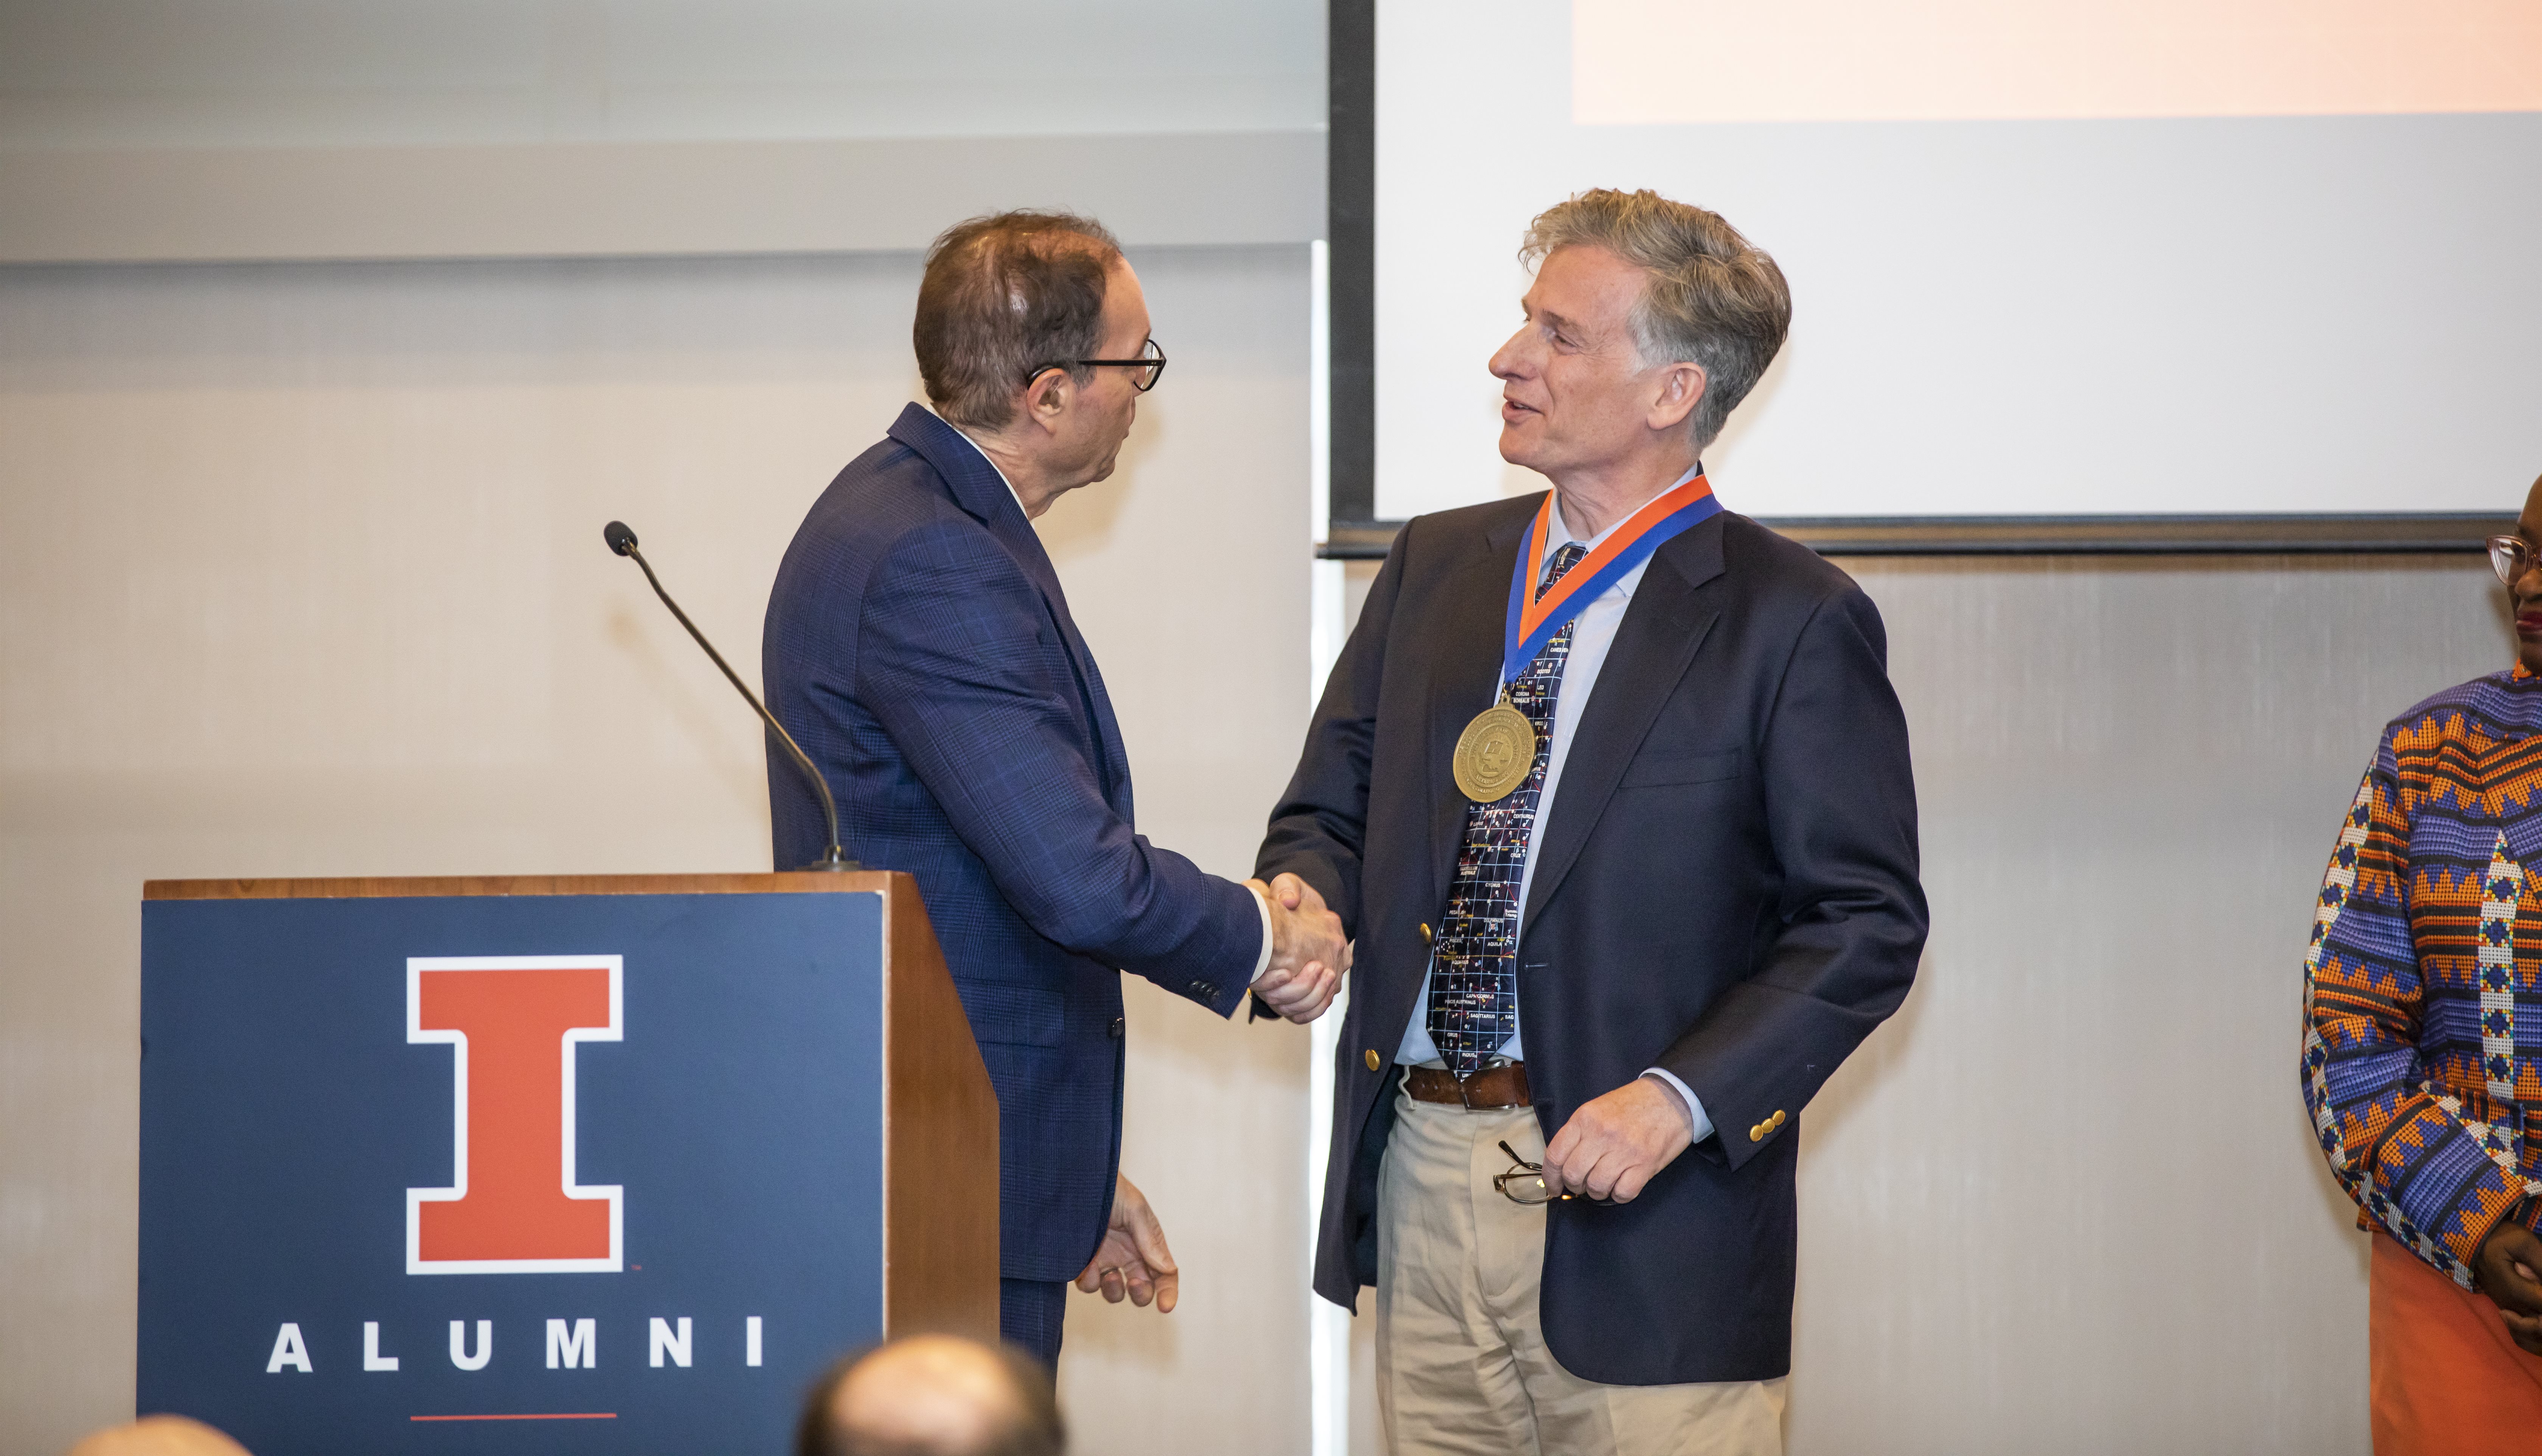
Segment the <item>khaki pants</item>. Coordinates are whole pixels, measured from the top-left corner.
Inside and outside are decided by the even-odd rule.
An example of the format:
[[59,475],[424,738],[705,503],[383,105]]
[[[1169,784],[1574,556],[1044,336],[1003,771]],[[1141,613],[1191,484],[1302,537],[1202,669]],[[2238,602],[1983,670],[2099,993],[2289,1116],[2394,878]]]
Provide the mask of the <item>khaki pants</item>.
[[1786,1380],[1650,1386],[1602,1385],[1572,1376],[1553,1359],[1539,1335],[1538,1302],[1545,1210],[1514,1203],[1494,1189],[1492,1179],[1510,1166],[1501,1139],[1528,1161],[1542,1161],[1542,1137],[1530,1109],[1478,1111],[1416,1101],[1397,1089],[1397,1117],[1381,1171],[1377,1347],[1379,1403],[1386,1446],[1396,1456],[1613,1453],[1617,1456],[1780,1456]]

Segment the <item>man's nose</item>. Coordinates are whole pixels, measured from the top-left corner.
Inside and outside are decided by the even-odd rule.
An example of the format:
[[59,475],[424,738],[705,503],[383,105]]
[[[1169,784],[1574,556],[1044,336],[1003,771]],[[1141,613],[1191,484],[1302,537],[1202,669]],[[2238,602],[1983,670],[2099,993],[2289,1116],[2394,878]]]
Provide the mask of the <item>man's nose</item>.
[[1525,360],[1522,345],[1526,334],[1522,332],[1514,335],[1501,346],[1489,360],[1488,369],[1493,376],[1507,381],[1521,377],[1525,372]]

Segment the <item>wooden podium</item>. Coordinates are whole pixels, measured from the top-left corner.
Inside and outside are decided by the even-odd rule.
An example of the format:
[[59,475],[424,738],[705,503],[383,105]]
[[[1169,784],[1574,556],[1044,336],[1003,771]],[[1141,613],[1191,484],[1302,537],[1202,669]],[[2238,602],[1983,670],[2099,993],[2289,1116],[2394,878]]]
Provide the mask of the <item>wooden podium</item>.
[[829,1359],[867,1341],[921,1331],[998,1335],[998,1131],[996,1099],[913,882],[899,873],[152,882],[145,887],[138,1407],[209,1420],[263,1456],[345,1451],[783,1451],[803,1389]]

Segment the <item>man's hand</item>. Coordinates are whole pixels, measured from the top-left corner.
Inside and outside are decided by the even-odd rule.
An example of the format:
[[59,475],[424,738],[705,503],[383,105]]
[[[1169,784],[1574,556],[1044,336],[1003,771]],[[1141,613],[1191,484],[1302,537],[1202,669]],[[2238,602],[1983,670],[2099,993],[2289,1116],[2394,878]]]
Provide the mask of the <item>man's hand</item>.
[[1117,1304],[1126,1296],[1140,1308],[1154,1302],[1159,1313],[1170,1313],[1177,1301],[1178,1272],[1158,1219],[1143,1194],[1125,1177],[1118,1177],[1107,1232],[1092,1261],[1075,1281],[1083,1292],[1101,1292],[1106,1301]]
[[1267,885],[1257,880],[1245,883],[1265,895],[1272,912],[1273,944],[1270,967],[1252,988],[1278,1014],[1295,1023],[1312,1022],[1328,1008],[1349,966],[1352,952],[1338,918],[1326,909],[1318,893],[1296,875],[1284,872]]
[[2542,1356],[2542,1239],[2521,1224],[2509,1219],[2501,1221],[2483,1241],[2474,1258],[2475,1285],[2495,1302],[2515,1344],[2526,1352]]
[[1636,1198],[1652,1177],[1691,1145],[1692,1115],[1673,1089],[1647,1075],[1581,1106],[1547,1145],[1542,1176],[1553,1194],[1576,1193],[1622,1203]]

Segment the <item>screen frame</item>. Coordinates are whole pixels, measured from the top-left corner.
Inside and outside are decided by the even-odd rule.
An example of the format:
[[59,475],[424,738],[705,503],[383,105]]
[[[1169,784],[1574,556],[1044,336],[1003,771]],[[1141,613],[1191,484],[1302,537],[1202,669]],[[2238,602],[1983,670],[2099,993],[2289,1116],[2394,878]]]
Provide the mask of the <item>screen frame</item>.
[[[1759,517],[1764,524],[1829,555],[2038,555],[2480,553],[2489,536],[2514,530],[2513,519],[2504,514],[2380,512],[2086,516]],[[1327,189],[1329,413],[1327,531],[1316,551],[1325,559],[1383,559],[1402,523],[1376,514],[1376,0],[1328,0],[1328,133]]]

